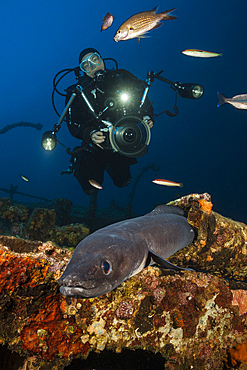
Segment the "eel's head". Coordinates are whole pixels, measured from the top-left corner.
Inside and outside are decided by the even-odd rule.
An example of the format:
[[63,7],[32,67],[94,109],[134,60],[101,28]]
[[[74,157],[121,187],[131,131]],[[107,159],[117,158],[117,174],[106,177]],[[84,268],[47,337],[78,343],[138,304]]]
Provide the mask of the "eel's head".
[[133,249],[130,242],[121,236],[115,235],[109,235],[100,238],[96,232],[80,242],[76,248],[71,259],[59,281],[60,291],[63,295],[74,297],[79,297],[90,298],[99,296],[107,293],[111,291],[129,277],[130,277],[137,268],[140,262],[132,253]]

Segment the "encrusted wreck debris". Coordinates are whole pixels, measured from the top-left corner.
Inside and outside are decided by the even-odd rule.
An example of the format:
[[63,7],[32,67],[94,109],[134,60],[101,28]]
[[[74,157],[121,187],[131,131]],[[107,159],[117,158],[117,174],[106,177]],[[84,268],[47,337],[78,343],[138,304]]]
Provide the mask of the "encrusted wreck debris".
[[30,210],[25,206],[18,204],[12,204],[11,200],[7,198],[0,198],[0,219],[9,222],[11,226],[9,232],[11,235],[36,241],[39,240],[44,242],[48,240],[53,242],[61,246],[65,245],[68,247],[74,247],[85,237],[89,234],[89,230],[85,225],[77,223],[61,226],[62,227],[55,225],[55,223],[59,225],[62,223],[61,211],[59,210],[63,209],[62,205],[69,205],[68,200],[64,199],[58,199],[53,203],[54,209],[34,208],[30,214]]
[[3,134],[4,134],[10,130],[17,127],[32,127],[38,129],[36,130],[41,130],[43,126],[41,123],[34,124],[36,123],[24,122],[23,121],[16,123],[8,124],[0,130],[0,135]]
[[246,278],[247,266],[247,226],[240,222],[234,221],[219,214],[211,211],[212,209],[211,197],[206,193],[201,195],[195,194],[184,197],[169,203],[170,204],[179,206],[188,212],[188,222],[197,230],[198,236],[194,243],[184,249],[179,251],[168,259],[171,262],[183,266],[189,266],[196,270],[211,272],[215,275],[238,280],[239,281],[247,282]]
[[101,297],[89,299],[66,298],[59,293],[57,282],[72,254],[71,250],[59,248],[51,242],[36,242],[5,236],[0,239],[0,342],[14,353],[18,353],[24,359],[20,369],[42,370],[47,369],[62,369],[77,358],[84,359],[92,352],[102,353],[106,348],[118,353],[125,349],[141,349],[161,354],[165,360],[165,368],[173,370],[190,369],[230,369],[247,364],[247,331],[246,327],[247,311],[247,284],[245,276],[247,253],[247,228],[244,224],[227,219],[212,211],[212,203],[208,194],[193,194],[173,202],[188,212],[188,220],[197,231],[198,236],[193,243],[168,259],[173,263],[194,268],[195,272],[187,271],[179,274],[156,267],[149,267],[123,283],[113,291]]

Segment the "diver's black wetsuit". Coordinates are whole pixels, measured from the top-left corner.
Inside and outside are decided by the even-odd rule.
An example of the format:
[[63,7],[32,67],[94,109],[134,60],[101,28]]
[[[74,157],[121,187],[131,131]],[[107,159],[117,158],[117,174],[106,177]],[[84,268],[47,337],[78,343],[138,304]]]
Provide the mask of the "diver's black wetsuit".
[[[99,131],[100,122],[95,118],[82,97],[78,92],[75,86],[80,85],[96,113],[102,112],[108,104],[107,99],[111,97],[116,103],[114,109],[108,109],[101,115],[101,119],[108,120],[113,124],[120,116],[118,103],[121,93],[126,92],[130,97],[127,109],[129,113],[137,112],[143,93],[145,87],[145,83],[126,70],[106,70],[106,74],[102,81],[96,81],[84,74],[79,80],[77,84],[70,86],[67,90],[66,105],[73,91],[78,93],[67,113],[67,125],[71,135],[81,140],[83,149],[71,157],[71,162],[73,166],[75,176],[86,194],[90,195],[98,190],[90,185],[88,180],[93,179],[102,185],[104,177],[104,170],[108,173],[117,187],[123,187],[129,184],[131,180],[130,165],[137,163],[135,158],[126,157],[110,149],[102,149],[92,143],[91,136],[92,131]],[[153,112],[153,108],[147,97],[141,112],[143,116],[148,115],[154,122]],[[80,148],[76,147],[74,150]]]

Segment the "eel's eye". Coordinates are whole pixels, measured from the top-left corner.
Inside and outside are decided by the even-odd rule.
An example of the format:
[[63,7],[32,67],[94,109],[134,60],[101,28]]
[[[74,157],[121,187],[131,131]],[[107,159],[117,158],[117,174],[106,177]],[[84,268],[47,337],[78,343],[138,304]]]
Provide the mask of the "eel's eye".
[[101,262],[101,269],[104,275],[109,275],[111,273],[112,269],[112,265],[110,261],[109,260],[105,260]]

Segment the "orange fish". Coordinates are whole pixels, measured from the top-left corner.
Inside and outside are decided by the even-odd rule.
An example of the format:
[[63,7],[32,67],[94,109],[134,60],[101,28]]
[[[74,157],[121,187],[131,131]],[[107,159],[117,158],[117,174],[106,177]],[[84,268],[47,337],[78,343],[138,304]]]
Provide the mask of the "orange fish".
[[178,183],[173,181],[161,179],[156,179],[151,181],[153,182],[153,183],[161,185],[170,186],[174,186],[183,187],[183,183]]
[[104,30],[105,30],[111,26],[113,22],[113,15],[110,14],[112,13],[107,12],[107,13],[104,17],[102,21],[102,24],[101,31]]
[[103,189],[101,185],[96,181],[92,179],[89,179],[89,181],[90,185],[98,189]]

